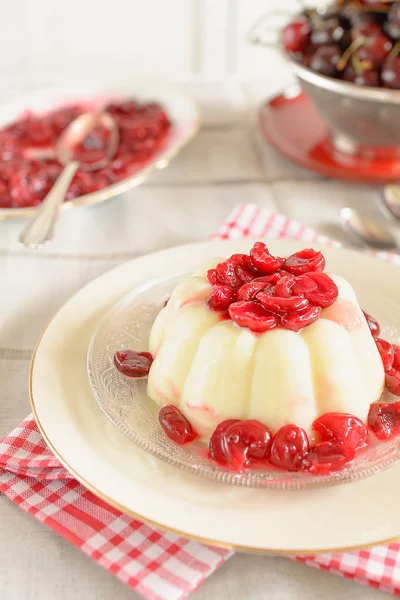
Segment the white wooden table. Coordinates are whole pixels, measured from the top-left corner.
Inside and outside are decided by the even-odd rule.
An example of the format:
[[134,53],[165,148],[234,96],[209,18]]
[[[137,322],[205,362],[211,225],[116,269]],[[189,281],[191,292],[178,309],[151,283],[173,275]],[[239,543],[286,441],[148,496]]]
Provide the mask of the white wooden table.
[[[371,214],[378,214],[379,189],[325,180],[291,164],[258,140],[252,127],[254,108],[263,96],[273,93],[283,83],[281,79],[267,84],[240,84],[233,80],[222,83],[191,82],[186,88],[198,98],[202,108],[204,127],[197,137],[168,169],[159,173],[146,184],[122,197],[95,207],[68,211],[62,215],[54,245],[35,254],[23,251],[18,246],[17,237],[21,222],[0,222],[0,307],[0,436],[4,435],[29,412],[27,382],[30,353],[39,334],[50,317],[65,300],[87,282],[123,260],[158,249],[207,238],[237,203],[248,201],[283,212],[320,232],[345,241],[338,227],[338,212],[344,206],[358,207]],[[0,596],[5,600],[87,600],[132,599],[138,596],[67,542],[0,496]],[[236,554],[192,596],[198,600],[262,600],[334,600],[351,597],[355,600],[377,600],[388,596],[382,593],[282,558]]]

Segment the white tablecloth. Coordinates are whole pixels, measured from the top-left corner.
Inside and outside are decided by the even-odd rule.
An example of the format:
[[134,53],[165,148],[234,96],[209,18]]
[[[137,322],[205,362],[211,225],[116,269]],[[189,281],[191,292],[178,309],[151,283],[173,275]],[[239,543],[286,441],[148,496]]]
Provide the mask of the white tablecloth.
[[[338,212],[343,206],[353,206],[378,216],[379,189],[327,180],[294,166],[260,141],[253,128],[255,108],[262,97],[277,91],[277,85],[261,83],[244,84],[232,81],[221,83],[190,82],[186,87],[198,100],[202,109],[204,126],[198,136],[166,170],[159,173],[144,185],[119,198],[94,207],[67,211],[61,216],[55,244],[37,252],[27,252],[18,247],[17,238],[22,221],[0,222],[0,436],[4,435],[29,412],[27,384],[30,355],[39,334],[53,313],[81,286],[118,263],[141,254],[179,244],[206,239],[236,204],[247,201],[278,210],[322,233],[346,242],[338,226]],[[138,596],[86,557],[77,549],[5,499],[0,496],[0,597],[5,600],[108,600],[112,598],[131,600]],[[383,593],[282,558],[236,554],[193,595],[193,600],[262,600],[334,600],[351,597],[355,600],[375,600],[386,597]]]

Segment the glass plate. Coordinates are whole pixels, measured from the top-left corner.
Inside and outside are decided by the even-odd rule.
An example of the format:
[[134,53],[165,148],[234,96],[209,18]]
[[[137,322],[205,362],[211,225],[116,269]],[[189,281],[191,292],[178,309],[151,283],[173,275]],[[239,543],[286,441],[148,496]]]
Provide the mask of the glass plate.
[[[371,443],[367,450],[362,451],[345,469],[331,475],[319,476],[301,472],[281,472],[277,470],[250,470],[240,475],[215,465],[207,458],[205,443],[198,442],[182,447],[174,444],[165,437],[157,419],[158,407],[146,394],[147,380],[134,380],[123,377],[113,366],[113,356],[115,351],[128,348],[144,351],[148,349],[149,334],[155,318],[176,285],[183,279],[184,275],[174,275],[161,280],[154,280],[145,285],[135,289],[116,304],[103,318],[92,338],[88,353],[88,371],[91,387],[98,404],[110,420],[130,439],[147,452],[183,470],[222,482],[236,485],[282,489],[300,489],[333,485],[355,481],[377,473],[398,461],[400,457],[400,438],[383,442]],[[399,339],[400,325],[400,312],[398,306],[374,290],[374,297],[360,298],[361,304],[379,320],[382,330],[382,337],[394,341]]]

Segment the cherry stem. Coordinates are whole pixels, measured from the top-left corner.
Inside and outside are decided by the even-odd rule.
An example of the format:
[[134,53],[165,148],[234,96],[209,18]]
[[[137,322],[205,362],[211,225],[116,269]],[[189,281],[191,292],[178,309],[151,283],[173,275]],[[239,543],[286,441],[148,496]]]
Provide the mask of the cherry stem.
[[368,40],[365,36],[360,36],[354,41],[352,43],[345,51],[338,62],[336,67],[338,71],[343,71],[347,65],[349,59],[361,46],[365,44]]
[[372,64],[369,60],[361,61],[357,53],[356,53],[350,58],[352,58],[352,62],[356,75],[357,76],[361,76],[363,72],[372,68]]
[[387,58],[389,59],[393,59],[394,58],[399,54],[400,50],[400,42],[398,41],[394,46],[390,52]]
[[313,24],[318,28],[322,27],[324,23],[322,19],[318,13],[315,9],[304,9],[304,11],[307,15]]

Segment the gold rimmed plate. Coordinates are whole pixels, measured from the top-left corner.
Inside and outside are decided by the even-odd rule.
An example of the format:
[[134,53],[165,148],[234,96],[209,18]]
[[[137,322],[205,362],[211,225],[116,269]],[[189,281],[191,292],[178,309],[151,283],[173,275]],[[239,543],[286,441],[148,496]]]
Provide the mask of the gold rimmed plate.
[[[337,487],[294,491],[255,489],[232,486],[205,479],[178,469],[146,453],[127,438],[110,422],[98,407],[91,393],[86,368],[86,358],[91,337],[102,317],[117,301],[132,289],[153,279],[165,277],[166,273],[189,272],[205,259],[249,250],[251,241],[242,240],[229,242],[211,242],[176,248],[139,258],[118,267],[88,285],[65,304],[48,326],[37,347],[32,363],[30,387],[32,406],[41,431],[56,454],[77,479],[106,501],[129,514],[162,528],[200,541],[244,550],[288,554],[303,554],[346,549],[389,542],[400,536],[400,515],[397,509],[397,498],[400,492],[400,467],[396,466],[366,479]],[[329,270],[338,272],[351,281],[365,308],[384,323],[388,301],[400,320],[399,268],[367,256],[344,249],[326,248],[325,252]],[[301,242],[282,241],[270,243],[271,252],[283,255],[292,253],[301,247]],[[382,305],[382,294],[387,300]]]
[[[100,83],[75,83],[65,87],[59,87],[55,90],[49,89],[26,95],[22,101],[0,107],[0,127],[15,120],[28,111],[40,114],[59,108],[77,103],[87,104],[94,108],[99,108],[111,101],[129,99],[136,99],[141,102],[156,102],[164,107],[172,123],[171,129],[162,148],[152,156],[144,167],[128,177],[107,187],[66,202],[62,206],[63,210],[75,207],[95,204],[115,197],[143,183],[154,171],[165,168],[179,152],[196,134],[199,128],[199,117],[195,102],[177,86],[147,79],[136,79],[131,81],[104,84]],[[24,208],[0,208],[0,220],[30,216],[36,213],[36,207]]]

